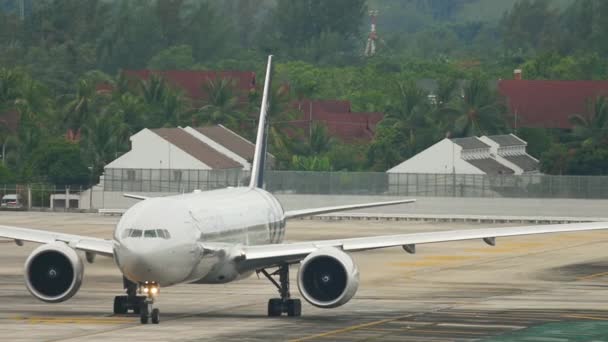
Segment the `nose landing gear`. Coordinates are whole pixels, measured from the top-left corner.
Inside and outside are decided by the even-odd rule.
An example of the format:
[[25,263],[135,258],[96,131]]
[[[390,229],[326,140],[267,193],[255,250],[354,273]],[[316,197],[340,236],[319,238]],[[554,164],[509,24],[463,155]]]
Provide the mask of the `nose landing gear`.
[[[145,282],[141,284],[134,283],[123,277],[123,284],[127,294],[126,296],[116,296],[114,300],[114,314],[126,314],[130,311],[137,315],[140,315],[140,322],[147,325],[150,320],[154,324],[160,324],[160,312],[158,308],[154,308],[154,302],[160,291],[159,283],[153,282]],[[138,290],[145,295],[143,296],[137,296]]]
[[141,324],[148,324],[149,320],[154,324],[159,324],[160,320],[160,311],[158,308],[154,308],[154,301],[160,292],[160,288],[158,284],[154,282],[146,282],[141,285],[141,289],[143,293],[147,295],[144,300],[140,307],[140,320]]

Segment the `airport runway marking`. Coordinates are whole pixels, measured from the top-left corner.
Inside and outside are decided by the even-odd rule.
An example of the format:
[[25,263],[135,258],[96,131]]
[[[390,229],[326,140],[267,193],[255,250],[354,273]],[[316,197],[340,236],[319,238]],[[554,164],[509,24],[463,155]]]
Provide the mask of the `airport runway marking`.
[[608,321],[608,317],[586,316],[588,315],[566,314],[568,315],[562,315],[562,317],[567,318],[572,318],[589,320],[604,321]]
[[290,340],[290,342],[297,342],[310,340],[318,338],[322,338],[332,336],[366,328],[373,327],[384,324],[396,321],[414,316],[416,314],[408,314],[392,318],[376,321],[360,324],[340,329],[330,331],[323,333],[308,336],[301,338]]
[[119,317],[115,316],[99,317],[83,317],[67,316],[63,317],[59,316],[58,317],[46,316],[32,316],[30,317],[16,316],[11,318],[17,321],[25,322],[31,324],[121,324],[132,323],[136,320],[132,317]]
[[581,277],[577,278],[577,281],[583,281],[588,280],[605,276],[608,276],[608,272],[600,272],[602,273],[598,273]]

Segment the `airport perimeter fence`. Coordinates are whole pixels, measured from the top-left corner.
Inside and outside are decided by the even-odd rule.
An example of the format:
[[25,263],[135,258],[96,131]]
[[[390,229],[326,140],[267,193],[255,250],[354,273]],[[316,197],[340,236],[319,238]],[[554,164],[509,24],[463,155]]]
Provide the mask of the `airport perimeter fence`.
[[[608,199],[608,176],[553,176],[543,175],[499,176],[440,174],[395,174],[364,172],[312,172],[290,171],[267,171],[265,178],[265,186],[268,191],[277,194],[341,195],[362,195],[430,197],[520,198]],[[220,188],[242,186],[249,183],[249,172],[236,170],[220,171],[175,170],[106,170],[106,174],[102,177],[100,184],[91,189],[85,186],[58,186],[42,184],[20,185],[0,185],[0,199],[7,195],[19,195],[19,203],[16,209],[85,210],[112,206],[122,199],[122,193],[143,193],[158,196],[191,192],[195,190],[211,190]],[[2,208],[8,207],[3,203]]]
[[[445,197],[502,197],[525,198],[551,198],[608,199],[608,176],[555,176],[535,174],[525,175],[496,175],[430,174],[391,174],[380,172],[315,172],[293,171],[265,171],[265,188],[272,193],[295,194],[362,195],[428,196]],[[186,193],[196,189],[208,190],[232,186],[241,186],[249,183],[249,171],[233,170],[144,170],[107,169],[103,179],[103,188],[108,191]]]

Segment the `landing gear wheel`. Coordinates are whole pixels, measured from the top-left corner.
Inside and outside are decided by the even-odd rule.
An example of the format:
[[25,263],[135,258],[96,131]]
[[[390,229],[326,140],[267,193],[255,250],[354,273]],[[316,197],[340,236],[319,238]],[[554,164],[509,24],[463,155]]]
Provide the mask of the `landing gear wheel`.
[[287,312],[288,316],[293,317],[300,317],[301,315],[301,301],[298,299],[291,299],[287,301]]
[[145,305],[144,303],[140,309],[140,320],[141,324],[148,324],[149,318],[149,316],[146,303]]
[[141,312],[141,307],[146,304],[145,303],[146,297],[144,296],[137,296],[133,305],[132,308],[134,314],[139,315]]
[[156,308],[152,310],[151,316],[151,320],[153,324],[159,324],[160,320],[160,312],[158,308]]
[[281,299],[279,298],[273,298],[268,301],[268,316],[271,317],[276,317],[281,316],[283,307],[283,303]]
[[114,299],[114,303],[113,310],[114,314],[126,314],[128,310],[128,298],[125,296],[116,296]]
[[[264,269],[259,270],[256,272],[261,273],[273,283],[277,288],[281,297],[282,298],[274,298],[269,300],[268,305],[268,317],[275,317],[280,316],[284,313],[291,317],[297,317],[301,316],[301,301],[298,299],[291,299],[289,288],[289,264],[282,264],[276,271],[271,274]],[[278,276],[279,280],[278,283],[273,277]]]

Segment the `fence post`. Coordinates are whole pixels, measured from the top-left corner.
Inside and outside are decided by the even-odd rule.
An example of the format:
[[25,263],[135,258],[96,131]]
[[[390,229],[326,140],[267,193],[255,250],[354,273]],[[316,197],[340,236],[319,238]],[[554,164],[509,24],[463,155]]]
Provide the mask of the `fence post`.
[[70,194],[70,190],[69,186],[66,185],[65,190],[65,194],[66,198],[65,203],[65,211],[67,212],[70,208],[69,198]]
[[32,192],[31,185],[28,185],[27,188],[27,199],[28,203],[27,207],[29,211],[30,210],[32,209]]

